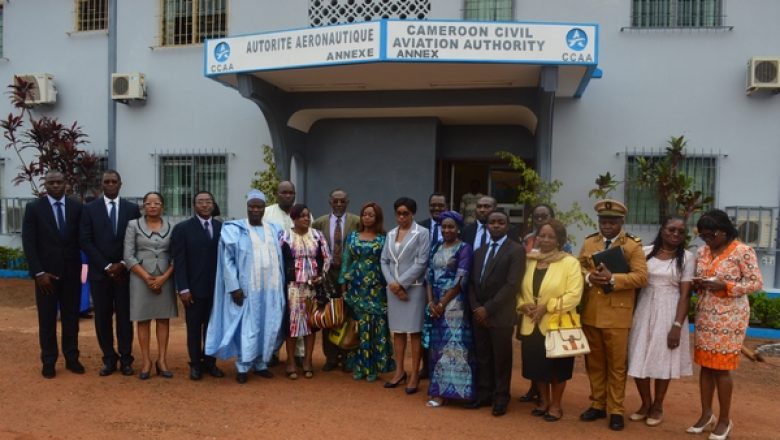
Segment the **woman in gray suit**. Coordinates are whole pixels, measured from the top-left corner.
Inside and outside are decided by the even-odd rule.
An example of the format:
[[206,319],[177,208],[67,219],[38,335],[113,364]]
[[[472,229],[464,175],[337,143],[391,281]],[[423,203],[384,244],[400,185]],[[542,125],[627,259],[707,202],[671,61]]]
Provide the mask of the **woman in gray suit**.
[[172,258],[170,248],[172,225],[162,217],[163,207],[163,196],[157,192],[149,192],[143,197],[144,216],[129,222],[125,236],[124,261],[132,273],[129,284],[130,296],[130,320],[137,322],[137,335],[142,354],[142,368],[138,378],[145,380],[149,378],[152,366],[150,352],[150,334],[151,320],[156,319],[156,333],[158,345],[158,357],[155,363],[156,373],[166,378],[172,378],[173,374],[168,368],[166,359],[169,334],[169,318],[177,317],[177,305],[171,276],[173,272]]
[[423,283],[427,265],[430,244],[428,230],[414,222],[414,215],[416,211],[416,203],[413,199],[402,197],[394,202],[394,207],[398,226],[389,232],[381,255],[381,268],[387,283],[388,318],[390,331],[394,333],[394,356],[397,367],[395,374],[391,381],[385,383],[385,388],[395,388],[398,384],[407,380],[407,375],[404,369],[404,362],[408,333],[411,337],[412,371],[409,383],[405,390],[407,394],[417,393],[419,382],[419,371],[421,356],[421,337],[426,299],[426,290]]

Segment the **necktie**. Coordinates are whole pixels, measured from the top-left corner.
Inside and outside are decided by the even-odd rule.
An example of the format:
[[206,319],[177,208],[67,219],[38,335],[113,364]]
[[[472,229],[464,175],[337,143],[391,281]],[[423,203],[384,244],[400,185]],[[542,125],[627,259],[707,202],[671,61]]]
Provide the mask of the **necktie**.
[[209,237],[209,238],[213,238],[213,236],[209,226],[209,222],[207,220],[203,222],[203,226],[206,233]]
[[479,247],[481,247],[485,245],[487,240],[487,231],[484,224],[480,224],[480,226],[482,234],[481,241]]
[[339,267],[341,263],[342,255],[342,222],[341,217],[337,217],[333,237],[333,264],[335,267]]
[[117,234],[117,221],[116,206],[116,202],[111,200],[110,205],[109,216],[110,222],[112,226],[112,230],[115,237]]
[[432,245],[438,242],[439,234],[439,223],[437,222],[433,222],[433,228],[432,232],[431,243]]
[[608,239],[606,240],[605,241],[605,248],[604,248],[605,250],[610,248],[612,242],[613,241]]
[[65,234],[65,220],[63,208],[63,203],[58,201],[59,202],[55,202],[56,212],[57,217],[58,229],[60,233],[64,238]]
[[480,279],[482,280],[487,269],[495,256],[496,252],[497,245],[498,243],[494,241],[491,243],[491,247],[489,251],[487,259],[482,269],[482,273]]

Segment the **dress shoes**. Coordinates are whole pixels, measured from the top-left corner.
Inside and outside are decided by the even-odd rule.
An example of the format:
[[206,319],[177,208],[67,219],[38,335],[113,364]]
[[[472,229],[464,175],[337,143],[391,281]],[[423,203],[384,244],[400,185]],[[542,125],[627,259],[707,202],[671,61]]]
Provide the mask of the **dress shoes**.
[[236,375],[236,379],[237,383],[241,384],[245,384],[248,380],[248,374],[246,373],[237,373]]
[[537,402],[539,398],[539,393],[534,390],[530,390],[525,394],[523,395],[518,398],[518,401],[523,403],[536,402]]
[[480,400],[478,399],[464,404],[463,407],[466,409],[479,409],[479,408],[488,406],[492,405],[491,401],[489,400]]
[[66,369],[76,374],[83,374],[85,373],[85,369],[78,359],[73,359],[75,360],[67,361],[65,362]]
[[733,423],[730,419],[726,431],[725,429],[724,433],[719,435],[714,433],[714,431],[709,435],[708,440],[726,440],[728,437],[733,427]]
[[104,364],[99,371],[99,375],[104,377],[107,376],[111,375],[115,370],[116,372],[116,365],[114,364]]
[[333,370],[337,368],[338,367],[338,363],[336,362],[327,361],[322,368],[323,373],[324,372],[328,372]]
[[274,376],[272,372],[267,369],[262,369],[264,370],[257,370],[252,373],[256,375],[266,379],[270,379]]
[[216,378],[221,378],[225,376],[224,372],[220,369],[218,368],[216,364],[214,364],[207,367],[208,374]]
[[169,379],[173,378],[174,375],[172,371],[162,369],[159,363],[160,362],[155,362],[155,367],[156,373],[158,376],[162,376],[164,378]]
[[507,411],[507,404],[503,403],[498,403],[493,406],[492,413],[492,415],[498,417],[505,415]]
[[616,431],[622,431],[624,428],[624,419],[623,415],[617,414],[611,414],[609,421],[609,429]]
[[55,365],[53,364],[44,364],[41,373],[44,378],[50,379],[55,377],[56,376],[56,372]]
[[580,420],[589,422],[605,418],[607,417],[606,411],[590,407],[584,412],[580,416]]
[[134,374],[134,370],[130,364],[122,364],[120,367],[120,371],[122,375],[127,376],[131,376]]
[[686,429],[686,433],[697,434],[701,433],[705,431],[711,431],[716,428],[717,423],[717,419],[714,414],[711,414],[709,419],[704,425],[700,426],[694,425]]
[[190,372],[189,376],[191,380],[200,380],[202,377],[202,371],[200,367],[201,366],[190,366]]

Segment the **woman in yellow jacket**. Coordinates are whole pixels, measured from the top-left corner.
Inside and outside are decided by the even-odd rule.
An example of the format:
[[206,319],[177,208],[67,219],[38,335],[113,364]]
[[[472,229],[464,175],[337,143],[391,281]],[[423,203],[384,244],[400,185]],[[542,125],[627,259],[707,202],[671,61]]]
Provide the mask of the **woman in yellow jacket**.
[[558,313],[561,308],[563,313],[570,312],[576,317],[575,307],[580,303],[583,287],[583,277],[578,259],[561,250],[568,240],[565,225],[556,220],[552,219],[541,224],[537,230],[536,241],[538,248],[527,255],[527,264],[517,308],[522,317],[520,329],[522,345],[522,373],[524,377],[533,381],[540,394],[540,404],[532,411],[533,415],[542,417],[549,422],[558,421],[562,416],[561,400],[567,381],[571,379],[574,363],[574,357],[551,359],[546,358],[545,338],[551,319],[558,320]]

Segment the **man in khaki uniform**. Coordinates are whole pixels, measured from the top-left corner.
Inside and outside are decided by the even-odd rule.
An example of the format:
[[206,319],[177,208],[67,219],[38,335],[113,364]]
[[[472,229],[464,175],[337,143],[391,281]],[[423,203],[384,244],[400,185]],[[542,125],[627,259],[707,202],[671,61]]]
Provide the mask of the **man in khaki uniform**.
[[[609,424],[610,429],[618,431],[624,428],[623,416],[627,365],[627,347],[635,300],[635,289],[642,287],[647,283],[647,265],[640,238],[624,232],[622,228],[627,209],[622,203],[614,200],[600,200],[594,207],[598,215],[599,232],[586,237],[579,257],[586,283],[582,302],[583,306],[582,318],[583,328],[592,352],[586,356],[586,366],[591,388],[591,407],[580,415],[582,421],[593,421],[610,415]],[[620,245],[629,268],[629,273],[612,273],[603,264],[596,267],[591,257],[596,253]]]

